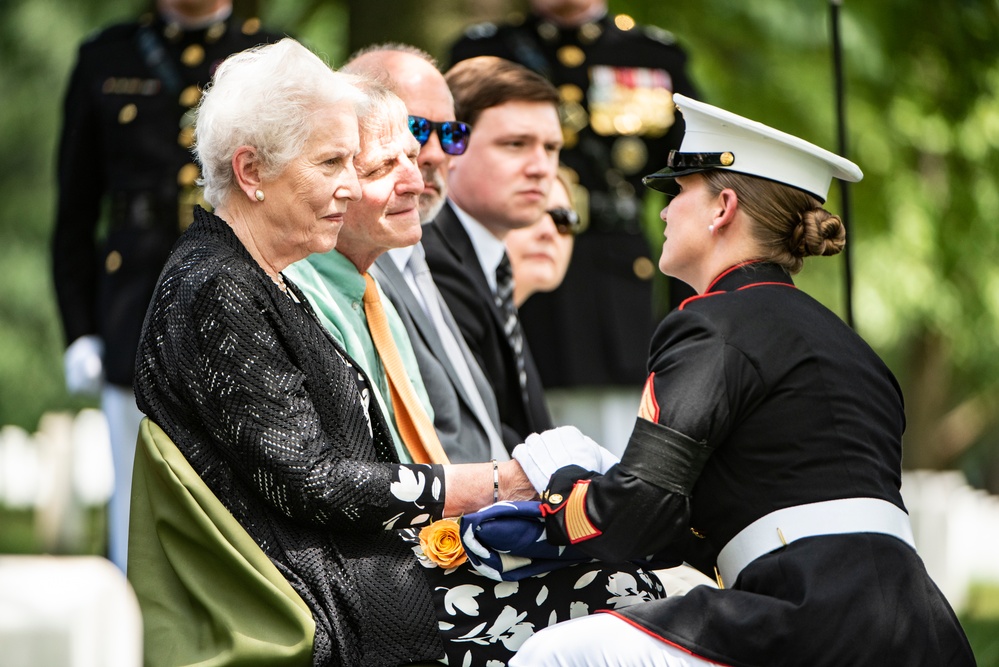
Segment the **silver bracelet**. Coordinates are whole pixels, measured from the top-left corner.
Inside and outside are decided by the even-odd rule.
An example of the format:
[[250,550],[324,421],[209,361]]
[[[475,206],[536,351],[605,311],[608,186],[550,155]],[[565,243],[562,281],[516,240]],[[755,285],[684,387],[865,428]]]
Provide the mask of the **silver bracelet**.
[[499,485],[498,464],[496,458],[491,460],[493,471],[493,504],[497,503],[499,500]]

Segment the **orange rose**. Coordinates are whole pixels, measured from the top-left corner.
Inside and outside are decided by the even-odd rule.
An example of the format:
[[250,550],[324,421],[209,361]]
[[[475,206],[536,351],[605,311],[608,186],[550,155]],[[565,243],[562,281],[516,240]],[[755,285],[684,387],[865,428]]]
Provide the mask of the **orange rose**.
[[459,522],[455,519],[441,519],[423,528],[418,535],[423,553],[434,563],[440,567],[447,568],[452,568],[462,564],[468,559],[460,539]]

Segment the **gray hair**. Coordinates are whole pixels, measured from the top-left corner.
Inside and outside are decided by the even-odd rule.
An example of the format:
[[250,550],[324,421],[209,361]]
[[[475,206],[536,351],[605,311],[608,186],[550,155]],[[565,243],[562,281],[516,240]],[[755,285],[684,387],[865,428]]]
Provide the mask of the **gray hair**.
[[218,68],[198,107],[195,135],[195,153],[202,166],[205,201],[216,208],[224,204],[236,187],[232,164],[233,155],[240,146],[254,146],[260,161],[261,176],[274,177],[302,152],[312,129],[310,120],[321,106],[347,103],[353,105],[359,115],[366,110],[367,97],[357,86],[357,77],[335,72],[315,54],[290,37],[276,43],[253,48],[230,56]]
[[354,85],[366,96],[367,100],[363,109],[358,109],[358,117],[359,129],[362,134],[369,134],[379,132],[400,118],[404,119],[408,118],[408,112],[403,101],[381,80],[358,74]]

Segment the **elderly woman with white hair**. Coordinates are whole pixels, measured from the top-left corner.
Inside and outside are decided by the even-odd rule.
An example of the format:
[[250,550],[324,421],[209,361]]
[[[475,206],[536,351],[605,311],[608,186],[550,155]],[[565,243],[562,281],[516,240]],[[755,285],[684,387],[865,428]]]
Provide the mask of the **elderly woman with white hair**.
[[395,446],[363,369],[327,334],[301,291],[281,274],[290,263],[335,247],[347,205],[361,196],[353,161],[359,149],[358,115],[366,112],[367,98],[351,76],[335,72],[298,42],[289,39],[235,55],[222,63],[199,106],[195,149],[203,166],[205,198],[215,211],[195,210],[194,221],[172,251],[149,306],[137,356],[135,388],[139,408],[167,434],[200,477],[271,560],[309,607],[315,622],[314,665],[393,665],[443,656],[431,592],[413,554],[393,528],[419,527],[443,516],[458,516],[501,498],[521,500],[536,493],[515,462],[448,465],[416,464]]

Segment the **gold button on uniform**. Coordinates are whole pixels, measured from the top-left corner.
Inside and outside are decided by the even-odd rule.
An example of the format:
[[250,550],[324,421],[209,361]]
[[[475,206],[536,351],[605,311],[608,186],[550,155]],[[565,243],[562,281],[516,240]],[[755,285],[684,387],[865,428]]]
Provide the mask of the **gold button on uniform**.
[[181,55],[181,62],[188,67],[195,67],[199,65],[203,62],[205,55],[204,48],[199,44],[192,44],[185,48]]
[[188,163],[183,166],[178,173],[177,179],[178,185],[185,186],[190,186],[195,184],[195,182],[199,176],[199,171],[198,166],[192,163]]
[[118,122],[124,125],[132,122],[137,117],[137,109],[136,104],[130,103],[123,106],[120,110],[118,116]]
[[197,85],[192,85],[187,87],[180,93],[179,100],[180,105],[188,108],[193,107],[198,103],[201,97],[201,92]]
[[254,17],[247,20],[243,23],[241,30],[244,35],[254,35],[261,29],[261,22],[259,18]]
[[572,45],[567,45],[557,49],[556,56],[561,63],[567,67],[577,67],[583,64],[586,59],[585,53],[579,47]]
[[566,101],[559,105],[559,113],[560,121],[564,129],[574,133],[578,132],[587,126],[589,122],[589,117],[586,111],[580,103]]
[[178,144],[184,148],[190,148],[194,143],[194,130],[193,126],[188,126],[181,129],[178,136]]
[[580,39],[585,43],[591,43],[600,37],[603,31],[602,27],[597,23],[587,23],[580,28],[579,33]]
[[225,22],[218,22],[209,27],[206,33],[205,38],[208,43],[214,43],[224,34],[226,26]]
[[117,271],[122,266],[122,256],[116,249],[107,255],[105,262],[106,273],[111,274]]
[[578,133],[568,128],[564,127],[562,128],[563,140],[563,149],[572,149],[579,143],[579,137]]
[[556,493],[552,493],[548,499],[549,503],[557,505],[563,501],[563,495]]
[[614,24],[622,31],[628,31],[634,28],[636,24],[635,20],[631,16],[624,14],[620,14],[614,17]]
[[549,41],[554,40],[558,35],[558,29],[554,24],[547,22],[543,22],[538,25],[537,30],[538,33],[544,40]]
[[615,140],[611,149],[611,158],[614,166],[627,175],[635,174],[648,162],[648,151],[644,142],[636,137],[632,136],[624,136]]
[[649,258],[643,257],[639,257],[634,260],[632,268],[635,276],[642,280],[649,280],[654,276],[655,267],[653,263]]
[[568,84],[563,84],[558,87],[559,93],[562,101],[572,103],[580,103],[583,99],[583,92],[581,88],[574,84],[566,83]]

